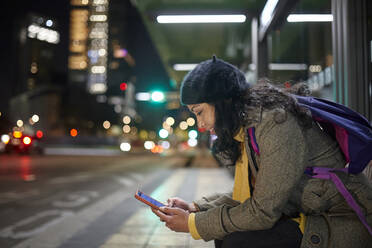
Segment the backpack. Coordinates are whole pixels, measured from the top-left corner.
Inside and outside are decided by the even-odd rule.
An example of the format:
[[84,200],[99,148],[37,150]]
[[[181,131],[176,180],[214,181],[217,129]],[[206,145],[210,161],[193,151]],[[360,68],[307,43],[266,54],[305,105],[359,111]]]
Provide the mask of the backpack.
[[[349,205],[355,212],[370,234],[372,235],[372,229],[368,224],[362,210],[353,198],[337,175],[332,172],[339,171],[347,173],[356,174],[361,173],[372,159],[372,127],[368,120],[358,113],[340,104],[323,99],[312,97],[292,95],[297,99],[299,105],[308,108],[311,112],[313,120],[317,122],[322,130],[334,137],[337,141],[344,155],[347,163],[343,169],[316,167],[307,167],[304,173],[312,177],[316,178],[332,180],[338,190],[343,196]],[[247,130],[249,145],[256,155],[259,155],[259,148],[254,133],[255,130],[253,126]],[[253,165],[257,168],[257,164]],[[252,160],[255,164],[255,159]]]

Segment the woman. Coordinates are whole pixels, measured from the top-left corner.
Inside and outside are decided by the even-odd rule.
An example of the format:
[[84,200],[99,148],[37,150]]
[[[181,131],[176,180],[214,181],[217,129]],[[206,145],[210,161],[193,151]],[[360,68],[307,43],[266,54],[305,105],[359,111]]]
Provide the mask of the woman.
[[[217,134],[218,138],[214,144],[214,151],[219,157],[229,160],[235,167],[234,188],[232,194],[218,194],[190,203],[178,198],[168,199],[168,206],[159,211],[153,210],[170,229],[179,232],[190,232],[194,239],[215,240],[216,247],[323,247],[372,247],[372,237],[338,191],[332,181],[312,178],[304,174],[305,168],[311,166],[334,168],[343,168],[346,162],[337,142],[314,123],[308,110],[299,106],[293,96],[267,83],[263,82],[251,87],[246,82],[243,73],[230,64],[213,56],[213,59],[202,62],[194,70],[187,74],[181,86],[181,101],[196,117],[199,126]],[[364,211],[370,226],[372,222],[372,188],[364,174],[354,175],[339,173],[338,175]],[[255,127],[255,139],[259,145],[259,155],[255,155],[255,148],[250,145],[246,132],[249,127]],[[306,87],[299,87],[296,93],[307,94]]]

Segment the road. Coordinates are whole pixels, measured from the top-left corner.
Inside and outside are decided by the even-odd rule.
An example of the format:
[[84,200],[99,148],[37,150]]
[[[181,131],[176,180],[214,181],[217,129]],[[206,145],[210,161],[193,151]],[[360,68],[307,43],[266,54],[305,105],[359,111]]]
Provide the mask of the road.
[[[21,247],[22,241],[29,239],[71,216],[89,209],[89,215],[99,215],[109,208],[112,202],[122,200],[132,195],[137,187],[144,185],[151,181],[166,177],[166,171],[176,167],[181,167],[186,164],[188,158],[180,156],[162,156],[149,154],[133,155],[107,156],[10,156],[0,155],[0,247]],[[106,202],[100,205],[98,204],[105,198]]]

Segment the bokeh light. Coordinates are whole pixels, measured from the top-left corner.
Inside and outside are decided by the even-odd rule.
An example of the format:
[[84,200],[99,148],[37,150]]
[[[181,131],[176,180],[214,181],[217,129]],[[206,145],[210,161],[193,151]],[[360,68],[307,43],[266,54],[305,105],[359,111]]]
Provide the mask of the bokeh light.
[[186,121],[189,127],[190,126],[194,126],[195,124],[195,119],[191,117],[189,117]]
[[169,133],[167,130],[163,129],[162,128],[159,132],[159,136],[164,139],[168,137]]
[[120,148],[121,150],[126,152],[131,150],[131,146],[128,142],[124,142],[120,144]]
[[151,150],[155,145],[156,144],[152,141],[145,141],[144,144],[144,148],[148,150]]
[[22,127],[23,125],[23,121],[21,120],[17,120],[17,123],[16,123],[18,127]]
[[78,135],[78,131],[76,129],[72,129],[70,130],[70,134],[72,137],[76,137]]
[[195,147],[197,144],[198,143],[196,139],[189,139],[187,142],[190,147]]
[[105,129],[109,129],[111,127],[111,123],[110,122],[106,120],[106,121],[103,122],[103,126]]
[[125,133],[129,133],[131,131],[131,127],[128,125],[124,125],[123,128],[123,132]]
[[186,130],[188,127],[188,125],[186,121],[182,121],[179,125],[180,129],[182,130]]
[[170,126],[172,126],[175,122],[174,118],[173,117],[169,117],[166,119],[166,123]]
[[129,124],[131,122],[131,118],[128,116],[124,116],[123,119],[123,123],[125,124]]
[[196,139],[198,135],[197,131],[195,130],[190,130],[188,134],[189,138],[192,139]]
[[38,122],[39,120],[39,116],[35,114],[31,117],[31,118],[34,123]]

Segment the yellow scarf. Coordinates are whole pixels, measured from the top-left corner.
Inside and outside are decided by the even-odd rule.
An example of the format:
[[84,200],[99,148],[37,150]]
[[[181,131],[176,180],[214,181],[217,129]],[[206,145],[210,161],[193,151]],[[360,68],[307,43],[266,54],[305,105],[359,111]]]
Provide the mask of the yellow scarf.
[[246,148],[244,144],[244,139],[245,135],[242,127],[239,132],[234,138],[236,140],[240,142],[241,146],[241,152],[242,156],[236,161],[235,168],[235,175],[233,191],[233,196],[232,194],[233,199],[241,202],[242,203],[246,200],[251,197],[250,192],[250,187],[248,179],[249,178],[248,169],[248,159],[246,151]]

